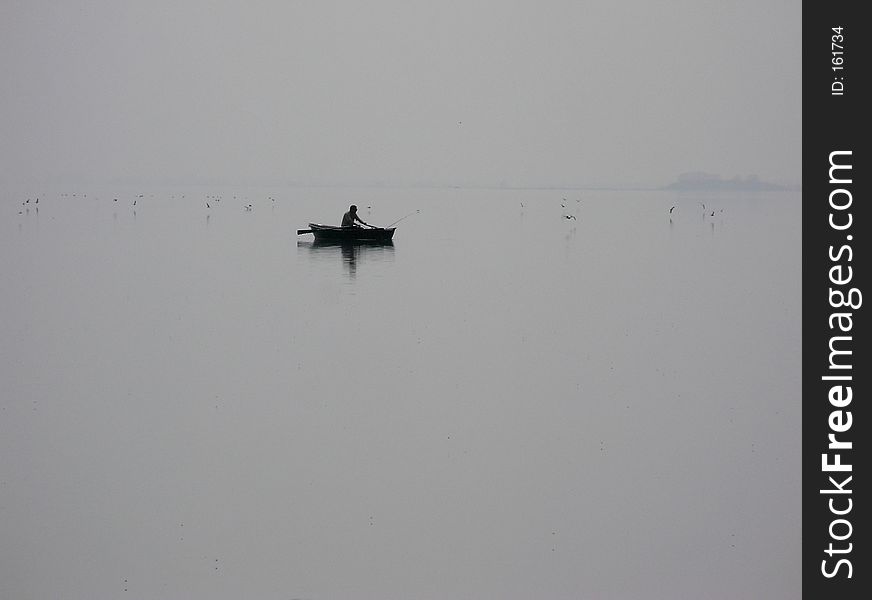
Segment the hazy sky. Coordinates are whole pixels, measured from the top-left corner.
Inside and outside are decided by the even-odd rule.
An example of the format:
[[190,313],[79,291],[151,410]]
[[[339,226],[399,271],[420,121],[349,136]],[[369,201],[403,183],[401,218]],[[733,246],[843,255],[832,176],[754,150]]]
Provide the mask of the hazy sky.
[[304,182],[469,183],[632,185],[670,183],[680,172],[701,170],[729,176],[755,173],[768,180],[793,184],[801,179],[801,3],[787,0],[729,0],[488,2],[432,0],[188,2],[153,0],[145,2],[0,0],[0,181],[66,179],[108,181],[129,177],[149,182],[291,180]]

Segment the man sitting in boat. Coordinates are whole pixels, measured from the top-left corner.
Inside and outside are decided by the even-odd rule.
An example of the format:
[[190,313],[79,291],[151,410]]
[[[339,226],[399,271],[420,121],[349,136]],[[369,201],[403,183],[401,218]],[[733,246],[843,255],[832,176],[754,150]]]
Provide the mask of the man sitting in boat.
[[360,219],[357,215],[357,209],[356,205],[351,205],[349,211],[345,213],[342,219],[341,224],[342,227],[357,227],[354,222],[356,221],[364,225],[371,226]]

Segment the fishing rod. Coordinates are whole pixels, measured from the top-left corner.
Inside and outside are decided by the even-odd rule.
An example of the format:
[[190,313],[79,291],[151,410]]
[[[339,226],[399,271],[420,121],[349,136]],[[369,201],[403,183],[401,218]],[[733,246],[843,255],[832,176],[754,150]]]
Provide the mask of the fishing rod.
[[387,226],[386,227],[387,229],[407,218],[415,214],[416,214],[420,213],[420,209],[419,209],[415,211],[411,213],[410,213],[394,222]]

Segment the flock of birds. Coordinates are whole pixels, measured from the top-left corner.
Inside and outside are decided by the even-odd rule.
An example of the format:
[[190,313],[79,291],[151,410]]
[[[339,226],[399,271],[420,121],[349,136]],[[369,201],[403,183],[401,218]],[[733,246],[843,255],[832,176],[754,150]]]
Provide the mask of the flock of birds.
[[[568,199],[562,197],[561,207],[564,209],[562,214],[562,218],[568,220],[577,220],[577,215],[573,214],[566,211]],[[576,211],[581,202],[581,199],[576,199]],[[523,211],[526,205],[522,202],[520,202],[520,207]]]
[[[27,200],[22,202],[23,209],[19,210],[18,214],[21,215],[25,213],[25,212],[29,212],[29,206],[27,206],[31,204],[31,200],[29,197]],[[39,208],[38,209],[39,200],[38,196],[33,203],[36,211],[38,212]]]
[[[561,218],[568,221],[573,220],[577,221],[582,201],[579,197],[573,203],[564,196],[561,202],[562,213]],[[32,207],[38,214],[40,197],[23,199],[18,215],[28,214]],[[220,194],[206,194],[203,198],[205,208],[209,210],[225,201],[225,197]],[[724,213],[724,208],[712,209],[701,201],[696,201],[702,210],[703,218],[709,217],[713,218],[718,214]],[[245,197],[235,195],[231,197],[235,204],[242,200],[242,211],[249,212],[254,209],[254,205]],[[68,193],[60,193],[61,198],[88,198],[88,194]],[[145,199],[145,194],[141,193],[132,198],[132,205],[134,212],[139,202]],[[676,210],[680,210],[679,205],[673,205],[668,210],[669,222],[672,223],[672,217]],[[277,198],[271,196],[266,196],[266,202],[275,203]],[[187,195],[172,195],[170,199],[185,199]],[[112,196],[113,203],[119,202],[119,197]],[[526,208],[525,202],[519,202],[522,210]],[[574,206],[574,211],[567,208]],[[365,207],[371,210],[371,206]],[[154,198],[153,194],[149,197]]]
[[[563,210],[561,218],[567,220],[578,220],[577,214],[576,214],[581,204],[581,199],[576,199],[575,202],[576,209],[575,213],[571,212],[567,210],[568,202],[567,198],[563,197],[561,203],[561,207]],[[701,201],[696,201],[702,210],[702,214],[703,218],[710,217],[712,218],[719,214],[724,213],[724,208],[714,209],[707,207],[705,203]],[[673,205],[668,209],[669,220],[671,224],[674,211],[678,208],[678,205]],[[525,206],[524,202],[520,202],[520,208],[523,210]]]
[[[702,208],[703,216],[705,216],[708,209],[706,207],[705,203],[698,201],[698,203]],[[669,214],[672,215],[674,210],[676,209],[677,205],[673,205],[669,210]],[[709,216],[713,218],[716,214],[716,211],[712,210]],[[721,208],[717,213],[723,213],[725,209]]]
[[[24,215],[29,213],[32,206],[38,213],[40,198],[36,197],[35,199],[27,198],[21,202],[21,207],[18,212],[19,215]],[[225,198],[221,195],[205,195],[204,202],[206,209],[212,209],[212,204],[219,205]],[[234,195],[232,198],[235,202],[241,200],[248,203],[241,205],[244,211],[252,211],[254,207],[253,203],[247,202],[248,198],[242,198]],[[62,193],[58,196],[62,198],[88,198],[88,194],[70,193]],[[135,210],[139,202],[145,199],[145,194],[138,194],[132,198],[132,202],[131,207]],[[172,200],[187,198],[184,194],[176,196],[175,194],[170,196]],[[272,196],[267,196],[266,200],[273,203],[277,200]],[[119,202],[119,197],[113,195],[112,200],[113,204]],[[99,200],[97,196],[92,196],[93,199]],[[154,198],[153,194],[149,197]]]
[[[567,199],[564,197],[562,200],[561,206],[564,210],[562,215],[564,219],[569,220],[577,220],[576,214],[567,214],[566,207]],[[576,198],[576,206],[580,205],[581,200]]]

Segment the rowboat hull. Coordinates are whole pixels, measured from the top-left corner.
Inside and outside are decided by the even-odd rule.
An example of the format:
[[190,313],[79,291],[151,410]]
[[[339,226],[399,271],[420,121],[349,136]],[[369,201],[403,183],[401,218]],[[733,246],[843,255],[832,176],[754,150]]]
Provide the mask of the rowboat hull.
[[352,242],[375,243],[388,243],[391,241],[396,228],[373,228],[351,227],[339,227],[310,223],[309,226],[316,242]]

